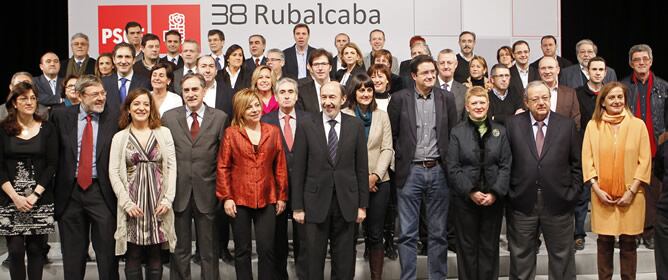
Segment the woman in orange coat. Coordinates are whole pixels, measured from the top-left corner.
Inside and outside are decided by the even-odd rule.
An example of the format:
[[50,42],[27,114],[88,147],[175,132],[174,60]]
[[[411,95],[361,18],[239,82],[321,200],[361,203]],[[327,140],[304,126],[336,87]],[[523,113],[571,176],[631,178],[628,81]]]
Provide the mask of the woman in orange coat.
[[259,96],[254,90],[244,89],[235,94],[233,101],[233,119],[230,127],[226,129],[224,138],[218,153],[216,195],[224,204],[225,213],[232,218],[232,223],[235,248],[235,267],[237,279],[252,279],[251,254],[252,245],[251,234],[251,223],[254,222],[258,257],[258,279],[272,279],[273,275],[272,255],[276,216],[284,211],[286,206],[288,181],[286,159],[283,147],[280,131],[277,127],[260,122],[262,107]]
[[584,182],[591,185],[592,193],[597,194],[591,196],[592,207],[591,218],[592,231],[598,234],[597,245],[597,258],[599,279],[611,279],[613,273],[614,237],[619,236],[620,260],[620,268],[622,279],[635,279],[637,257],[635,235],[643,233],[645,210],[645,196],[640,184],[648,184],[651,176],[651,153],[648,132],[643,121],[633,116],[626,102],[628,98],[628,89],[621,83],[613,82],[604,86],[596,100],[596,106],[591,120],[588,124],[585,133],[582,150],[582,166]]

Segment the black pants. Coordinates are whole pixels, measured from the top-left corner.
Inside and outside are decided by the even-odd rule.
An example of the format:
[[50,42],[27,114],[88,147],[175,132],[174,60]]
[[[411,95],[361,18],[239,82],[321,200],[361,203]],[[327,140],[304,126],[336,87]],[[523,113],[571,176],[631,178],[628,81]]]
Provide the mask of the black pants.
[[[221,207],[216,210],[215,217],[216,234],[218,239],[218,245],[219,247],[217,251],[220,253],[228,249],[228,245],[230,238],[230,220],[229,216],[225,212],[221,202]],[[207,245],[202,244],[206,247]]]
[[81,280],[85,275],[89,241],[91,241],[95,252],[99,279],[104,280],[114,280],[119,279],[118,268],[118,260],[115,255],[115,243],[114,234],[116,230],[116,218],[104,201],[99,185],[95,180],[85,192],[79,186],[75,186],[72,192],[71,198],[58,222],[63,260],[64,279]]
[[369,194],[369,204],[367,210],[367,216],[364,222],[366,233],[366,244],[369,249],[383,249],[383,229],[385,221],[385,217],[390,199],[390,183],[388,181],[377,184],[378,188],[378,191]]
[[460,279],[497,279],[499,272],[499,242],[504,205],[504,201],[498,198],[492,206],[478,206],[468,197],[462,197],[458,196],[452,198],[455,219],[458,277]]
[[7,245],[10,264],[10,275],[11,279],[26,279],[26,267],[24,259],[27,253],[28,260],[27,271],[28,279],[42,279],[43,268],[46,260],[43,244],[47,241],[47,235],[16,235],[14,236],[6,236]]
[[644,185],[646,210],[645,215],[645,225],[644,230],[642,234],[642,238],[646,239],[650,239],[654,237],[655,226],[654,226],[657,215],[656,206],[661,194],[662,190],[662,181],[656,177],[652,175],[649,186]]
[[[289,254],[288,225],[288,221],[291,217],[290,203],[287,201],[287,209],[282,213],[276,217],[276,222],[274,238],[274,258],[272,262],[274,266],[274,279],[279,280],[288,280],[289,278],[287,267],[287,263]],[[299,258],[304,255],[303,249],[306,247],[300,245],[305,242],[303,239],[305,235],[304,232],[303,225],[298,223],[292,218],[292,232],[293,252],[297,275],[297,279],[306,279],[306,266],[305,257]]]
[[265,207],[258,209],[249,208],[244,206],[236,206],[237,213],[235,218],[230,218],[232,223],[235,251],[235,267],[237,279],[253,279],[252,272],[251,256],[252,252],[252,225],[255,225],[256,248],[258,256],[258,280],[268,280],[273,279],[274,272],[274,267],[272,262],[273,258],[274,238],[276,219],[275,205],[269,205]]
[[655,264],[657,276],[657,279],[668,279],[668,213],[663,213],[659,210],[656,217],[655,234]]

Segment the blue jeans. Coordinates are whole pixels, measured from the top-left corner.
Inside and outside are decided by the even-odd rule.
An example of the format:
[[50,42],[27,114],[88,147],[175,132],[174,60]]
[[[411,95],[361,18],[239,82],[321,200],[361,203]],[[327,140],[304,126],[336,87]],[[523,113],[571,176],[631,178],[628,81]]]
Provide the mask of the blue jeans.
[[575,231],[574,238],[584,238],[586,235],[585,228],[585,222],[588,211],[588,206],[591,199],[591,187],[585,184],[583,187],[583,190],[575,208]]
[[402,280],[416,279],[417,247],[419,218],[422,199],[424,194],[426,206],[426,215],[428,219],[428,269],[429,279],[445,279],[447,275],[447,219],[449,200],[449,193],[445,173],[439,164],[431,169],[416,165],[413,165],[405,184],[397,189],[397,202],[400,225],[400,235],[398,241]]

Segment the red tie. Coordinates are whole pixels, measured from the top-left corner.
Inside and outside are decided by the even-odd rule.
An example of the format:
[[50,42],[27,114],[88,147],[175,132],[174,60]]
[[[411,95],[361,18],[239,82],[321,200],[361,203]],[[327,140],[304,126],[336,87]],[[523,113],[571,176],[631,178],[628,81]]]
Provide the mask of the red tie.
[[198,116],[196,112],[192,112],[190,116],[194,119],[193,120],[191,127],[191,136],[194,141],[199,133],[200,127],[197,116]]
[[256,58],[255,61],[255,65],[258,66],[260,65],[260,61],[259,58]]
[[293,142],[294,142],[292,130],[290,123],[291,116],[290,115],[286,115],[282,118],[284,118],[284,122],[283,134],[287,145],[289,150],[291,151],[293,146]]
[[92,169],[93,147],[93,132],[91,119],[92,119],[90,114],[86,116],[86,125],[83,131],[79,160],[77,182],[81,188],[85,191],[92,183]]

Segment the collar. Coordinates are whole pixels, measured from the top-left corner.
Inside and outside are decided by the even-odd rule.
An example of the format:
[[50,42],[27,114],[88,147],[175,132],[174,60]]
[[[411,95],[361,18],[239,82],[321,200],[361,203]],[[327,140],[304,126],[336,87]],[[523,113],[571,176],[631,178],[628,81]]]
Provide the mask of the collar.
[[528,64],[526,70],[523,70],[520,66],[520,65],[516,63],[515,65],[519,72],[524,74],[528,73],[530,69],[528,68],[530,67]]
[[[198,116],[199,117],[203,118],[206,106],[205,104],[202,104],[198,110],[196,112]],[[192,111],[190,109],[187,105],[184,105],[184,106],[186,110],[186,115],[187,117],[191,115]]]
[[[81,102],[79,105],[77,120],[85,120],[86,116],[89,115],[89,113],[88,113],[84,110],[83,105]],[[90,116],[91,114],[93,120],[98,121],[99,119],[100,114],[98,113],[92,112],[94,113],[90,113]]]
[[257,60],[258,58],[261,63],[264,58],[264,55],[262,55],[258,57],[254,57],[253,55],[252,59],[254,63],[255,62],[256,58]]
[[[544,125],[547,126],[548,126],[549,121],[551,112],[548,112],[548,114],[544,120],[543,121]],[[530,111],[529,114],[531,122],[531,125],[534,126],[537,122],[536,120],[531,113]]]
[[134,72],[132,69],[129,74],[127,76],[123,76],[119,73],[117,71],[118,81],[122,80],[121,79],[121,78],[125,78],[130,82],[131,82],[134,74]]
[[197,73],[197,67],[195,66],[191,67],[193,68],[188,68],[184,63],[184,75],[188,73],[188,70],[192,70],[193,73]]
[[73,56],[73,58],[76,64],[77,63],[82,63],[89,57],[87,56],[86,56],[82,59],[77,59],[77,58]]
[[497,89],[493,87],[492,89],[493,93],[497,96],[503,96],[505,98],[507,96],[508,90],[507,88],[503,93],[502,95]]
[[[283,119],[286,114],[279,108],[278,113],[278,115],[279,119]],[[292,119],[296,119],[296,110],[293,108],[289,115]]]
[[[323,121],[324,124],[328,124],[328,122],[330,119],[323,111],[322,115]],[[339,125],[341,124],[341,112],[339,111],[335,117],[334,120],[336,120]]]
[[438,83],[439,87],[443,85],[443,84],[447,84],[449,89],[452,89],[452,86],[454,79],[449,79],[451,80],[447,82],[443,81],[439,75],[437,75]]
[[433,89],[432,87],[428,93],[427,93],[426,97],[422,98],[424,97],[420,94],[418,92],[417,88],[414,88],[414,91],[417,99],[422,99],[420,98],[426,99],[430,99],[432,95]]

